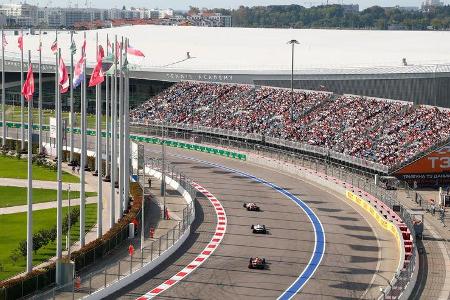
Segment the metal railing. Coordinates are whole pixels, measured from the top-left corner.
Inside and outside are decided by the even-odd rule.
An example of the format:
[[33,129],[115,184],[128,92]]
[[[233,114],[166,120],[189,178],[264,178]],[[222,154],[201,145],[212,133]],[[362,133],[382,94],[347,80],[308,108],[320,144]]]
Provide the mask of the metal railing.
[[[102,263],[101,261],[93,267],[95,270],[86,274],[78,273],[71,282],[63,286],[57,286],[43,293],[34,296],[30,299],[59,299],[67,298],[76,299],[84,297],[102,289],[106,288],[110,285],[130,275],[159,257],[176,243],[190,227],[195,218],[195,203],[193,201],[183,208],[181,220],[179,221],[163,235],[158,237],[146,237],[144,241],[144,247],[135,251],[134,255],[119,259],[113,263]],[[189,194],[194,201],[197,191],[193,186],[193,181],[182,172],[168,162],[164,163],[166,175],[179,183]],[[158,159],[151,159],[147,167],[157,171],[162,172],[162,161]],[[144,177],[141,173],[139,176],[139,183],[142,189],[144,189]],[[138,219],[140,223],[140,213]]]
[[[270,145],[274,145],[289,148],[296,151],[308,152],[313,155],[326,156],[333,159],[345,162],[385,174],[389,174],[390,170],[389,166],[364,159],[341,153],[322,147],[299,142],[291,141],[279,138],[253,133],[246,133],[238,131],[228,130],[195,125],[177,124],[168,123],[163,126],[171,128],[184,130],[201,133],[217,135],[245,140],[250,140]],[[132,122],[131,126],[149,126],[162,127],[163,125],[161,122],[148,122],[144,124],[140,123]]]
[[[374,174],[358,168],[354,168],[352,164],[348,164],[344,161],[337,163],[333,162],[328,156],[322,157],[313,157],[296,152],[259,145],[242,140],[236,140],[212,136],[202,136],[200,141],[196,141],[206,144],[212,144],[227,148],[236,148],[240,151],[249,151],[263,156],[298,165],[315,170],[340,179],[367,192],[382,201],[390,208],[394,210],[394,206],[401,209],[397,212],[402,220],[407,226],[411,233],[414,245],[414,249],[417,249],[416,236],[414,225],[414,220],[407,209],[398,201],[396,193],[391,190],[387,190],[374,184]],[[409,259],[409,263],[399,271],[383,290],[380,299],[398,299],[410,282],[418,265],[416,253],[414,250],[412,255]],[[165,136],[177,139],[186,139],[190,140],[195,139],[196,136],[188,132],[181,132],[166,130]],[[160,129],[147,127],[147,134],[157,135],[161,134]],[[412,193],[410,189],[406,192]]]

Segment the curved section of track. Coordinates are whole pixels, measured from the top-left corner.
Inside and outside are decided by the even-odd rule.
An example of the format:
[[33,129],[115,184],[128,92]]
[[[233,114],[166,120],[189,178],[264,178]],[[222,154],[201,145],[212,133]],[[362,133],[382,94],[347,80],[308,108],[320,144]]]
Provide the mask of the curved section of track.
[[207,161],[179,155],[172,155],[184,159],[192,160],[207,165],[213,166],[217,168],[239,174],[245,177],[267,186],[275,190],[284,195],[298,205],[308,217],[313,227],[315,237],[313,253],[308,263],[303,271],[287,290],[283,292],[278,299],[290,299],[298,293],[312,276],[319,266],[323,258],[325,251],[325,233],[322,224],[319,219],[309,206],[307,205],[300,199],[285,189],[280,187],[275,184],[247,173],[221,165],[216,163],[212,163]]
[[191,273],[195,271],[198,267],[206,261],[217,248],[223,240],[225,232],[226,232],[227,224],[226,212],[224,211],[223,207],[218,199],[208,191],[198,184],[194,183],[194,187],[200,192],[207,197],[214,208],[217,218],[217,226],[214,235],[208,244],[200,254],[184,268],[179,272],[166,281],[137,299],[142,300],[150,299],[164,292],[185,278]]

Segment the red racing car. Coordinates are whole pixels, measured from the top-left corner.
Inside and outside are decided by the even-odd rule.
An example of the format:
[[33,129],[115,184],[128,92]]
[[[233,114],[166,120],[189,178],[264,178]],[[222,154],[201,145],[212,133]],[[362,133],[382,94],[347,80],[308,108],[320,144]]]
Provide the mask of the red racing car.
[[248,268],[251,269],[265,269],[266,265],[266,262],[264,258],[255,257],[251,257],[249,261]]
[[244,203],[243,206],[245,208],[249,211],[260,211],[259,205],[258,207],[255,203]]

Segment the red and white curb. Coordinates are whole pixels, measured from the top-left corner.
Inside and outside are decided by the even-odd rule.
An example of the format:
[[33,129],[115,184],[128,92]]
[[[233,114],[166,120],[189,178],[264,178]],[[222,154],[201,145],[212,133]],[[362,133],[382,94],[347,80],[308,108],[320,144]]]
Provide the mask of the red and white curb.
[[158,286],[136,300],[141,300],[150,299],[164,292],[186,277],[195,270],[205,261],[209,258],[223,240],[227,226],[227,219],[225,211],[220,201],[207,190],[198,184],[194,182],[193,185],[197,190],[206,196],[214,207],[217,218],[217,225],[213,237],[204,249],[195,259],[179,272]]

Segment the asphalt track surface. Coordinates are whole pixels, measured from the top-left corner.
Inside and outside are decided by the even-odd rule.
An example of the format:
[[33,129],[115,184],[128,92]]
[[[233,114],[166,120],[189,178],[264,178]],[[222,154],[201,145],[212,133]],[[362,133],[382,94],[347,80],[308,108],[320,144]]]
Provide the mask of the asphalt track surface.
[[[325,255],[318,269],[296,297],[303,299],[352,299],[360,298],[369,286],[377,267],[379,249],[376,237],[366,220],[342,199],[324,190],[289,176],[252,164],[191,151],[167,148],[168,158],[188,175],[215,195],[224,207],[228,217],[228,227],[222,244],[204,264],[182,281],[157,297],[157,299],[276,299],[294,282],[303,271],[310,260],[314,246],[314,232],[311,222],[301,209],[290,199],[267,186],[235,173],[196,161],[172,155],[183,155],[219,164],[257,176],[280,186],[298,197],[314,210],[325,229],[326,239]],[[199,194],[196,205],[197,213],[192,233],[185,244],[163,264],[137,281],[114,294],[110,298],[133,299],[138,298],[168,279],[188,264],[205,246],[210,240],[216,227],[216,218],[213,208],[207,199]],[[251,256],[265,257],[269,265],[266,270],[251,270],[246,267]],[[259,223],[264,224],[269,228],[269,235],[256,235],[251,232],[250,225]],[[241,206],[245,202],[256,202],[261,208],[262,212],[248,212]],[[160,151],[160,146],[146,146],[146,156],[155,156],[154,151]]]

